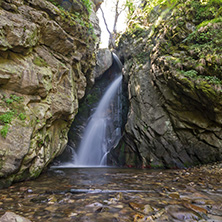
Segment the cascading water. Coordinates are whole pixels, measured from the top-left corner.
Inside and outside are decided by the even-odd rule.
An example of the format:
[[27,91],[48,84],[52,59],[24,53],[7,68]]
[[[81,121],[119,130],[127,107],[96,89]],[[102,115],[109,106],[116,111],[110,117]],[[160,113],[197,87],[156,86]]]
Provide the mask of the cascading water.
[[[90,118],[90,120],[86,127],[78,152],[74,159],[74,164],[77,166],[94,166],[107,165],[107,155],[111,148],[117,144],[121,136],[121,120],[120,116],[121,114],[119,111],[121,105],[120,104],[121,87],[122,75],[120,75],[112,82],[110,86],[107,90],[99,103],[94,114]],[[115,105],[113,104],[118,103]]]
[[[114,79],[109,85],[105,91],[98,105],[93,113],[89,118],[86,125],[81,137],[81,143],[77,146],[75,145],[79,141],[72,137],[69,137],[69,142],[67,146],[67,149],[72,157],[72,159],[64,162],[59,165],[55,166],[60,168],[74,167],[107,166],[107,161],[108,155],[112,148],[116,147],[121,137],[122,117],[122,64],[118,58],[114,53],[113,55],[113,64],[109,72],[108,78]],[[72,135],[74,135],[74,132],[79,133],[79,131],[74,127],[71,128]],[[76,125],[82,127],[84,124],[82,125]]]

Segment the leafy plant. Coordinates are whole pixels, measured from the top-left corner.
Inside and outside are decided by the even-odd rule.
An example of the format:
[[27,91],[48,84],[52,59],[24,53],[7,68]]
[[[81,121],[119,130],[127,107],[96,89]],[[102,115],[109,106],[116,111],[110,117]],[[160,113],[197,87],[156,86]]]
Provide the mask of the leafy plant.
[[0,132],[3,138],[6,138],[9,128],[9,125],[7,124],[5,124],[1,130]]
[[184,72],[186,71],[181,71],[181,72],[184,76],[191,77],[192,78],[197,77],[198,72],[194,70],[190,70],[188,71]]
[[198,72],[195,70],[190,70],[188,71],[180,71],[183,75],[193,79],[197,79],[206,81],[211,84],[217,85],[221,85],[222,84],[222,80],[221,80],[216,76],[210,76],[198,75]]
[[[76,24],[75,23],[76,19],[83,20],[83,15],[81,13],[77,12],[73,11],[75,12],[70,12],[63,8],[57,1],[53,0],[47,0],[50,2],[58,8],[60,12],[60,14],[63,20],[64,20],[70,23],[70,25]],[[83,3],[90,15],[90,13],[92,8],[91,3],[91,1],[89,0],[82,0]]]
[[23,99],[23,97],[21,97],[17,96],[13,94],[9,96],[11,97],[10,98],[15,101],[18,102],[22,101]]
[[15,112],[14,111],[10,111],[5,113],[1,115],[0,116],[0,121],[3,123],[7,123],[5,124],[10,123],[11,123],[12,120],[15,114]]
[[26,115],[24,113],[20,113],[18,116],[20,120],[25,120],[26,119]]
[[92,9],[92,2],[89,0],[82,0],[82,1],[86,8],[89,13],[91,13]]
[[[14,94],[11,94],[8,99],[5,94],[1,100],[5,102],[5,106],[10,110],[0,115],[0,124],[3,125],[3,126],[0,132],[3,138],[6,138],[9,128],[11,123],[14,118],[17,118],[21,120],[25,120],[26,119],[26,115],[24,113],[20,113],[21,111],[21,107],[24,107],[18,104],[22,101],[23,101],[23,97],[18,96]],[[18,114],[19,113],[21,114]]]
[[9,98],[8,97],[5,101],[7,104],[11,104],[14,100]]
[[212,84],[221,85],[222,81],[218,78],[215,76],[205,76],[202,78],[208,81],[208,82]]
[[126,4],[125,5],[128,9],[128,18],[130,18],[133,14],[136,9],[136,7],[133,2],[132,0],[126,0]]

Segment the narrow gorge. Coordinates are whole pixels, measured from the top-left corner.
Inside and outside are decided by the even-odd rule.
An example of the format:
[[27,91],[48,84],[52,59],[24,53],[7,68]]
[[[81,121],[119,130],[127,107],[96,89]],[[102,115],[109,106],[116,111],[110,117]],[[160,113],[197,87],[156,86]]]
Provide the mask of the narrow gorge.
[[[71,221],[110,222],[179,221],[222,222],[222,28],[222,0],[216,0],[92,0],[0,0],[0,222],[12,221],[29,222],[67,222]],[[101,30],[104,31],[99,20],[99,12],[108,7],[111,14],[103,12],[104,21],[111,19],[112,11],[118,13],[112,19],[117,19],[121,10],[126,14],[126,30],[118,34],[114,24],[114,32],[110,33],[109,48],[101,48]],[[115,7],[109,8],[112,2]]]

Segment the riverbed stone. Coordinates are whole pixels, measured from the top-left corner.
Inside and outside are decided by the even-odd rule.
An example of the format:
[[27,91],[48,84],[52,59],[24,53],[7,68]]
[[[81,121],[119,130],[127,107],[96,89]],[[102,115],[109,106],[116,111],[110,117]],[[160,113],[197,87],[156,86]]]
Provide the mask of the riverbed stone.
[[6,211],[16,212],[34,221],[38,220],[43,221],[51,220],[56,221],[59,217],[63,221],[83,221],[87,219],[89,221],[114,221],[118,220],[125,221],[165,221],[221,221],[222,210],[221,187],[221,175],[219,170],[221,163],[216,163],[203,166],[185,169],[172,169],[146,170],[119,168],[81,169],[51,169],[42,174],[35,180],[23,181],[7,188],[1,190],[0,215],[2,216]]
[[30,220],[23,217],[12,212],[7,212],[1,217],[0,218],[0,222],[31,222]]

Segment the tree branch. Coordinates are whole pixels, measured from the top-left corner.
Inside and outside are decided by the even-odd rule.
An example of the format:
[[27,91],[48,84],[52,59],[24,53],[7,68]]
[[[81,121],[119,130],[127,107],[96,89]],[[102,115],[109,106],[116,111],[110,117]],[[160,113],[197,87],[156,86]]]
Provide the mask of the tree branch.
[[100,7],[100,11],[101,9],[103,19],[107,30],[110,35],[112,35],[112,34],[109,29],[108,26],[108,25],[105,18],[104,12],[101,6]]
[[111,31],[110,31],[107,23],[105,17],[104,12],[101,6],[100,7],[100,11],[101,9],[103,19],[107,30],[110,36],[109,40],[110,44],[111,42],[112,48],[115,48],[115,40],[113,39],[113,35]]

